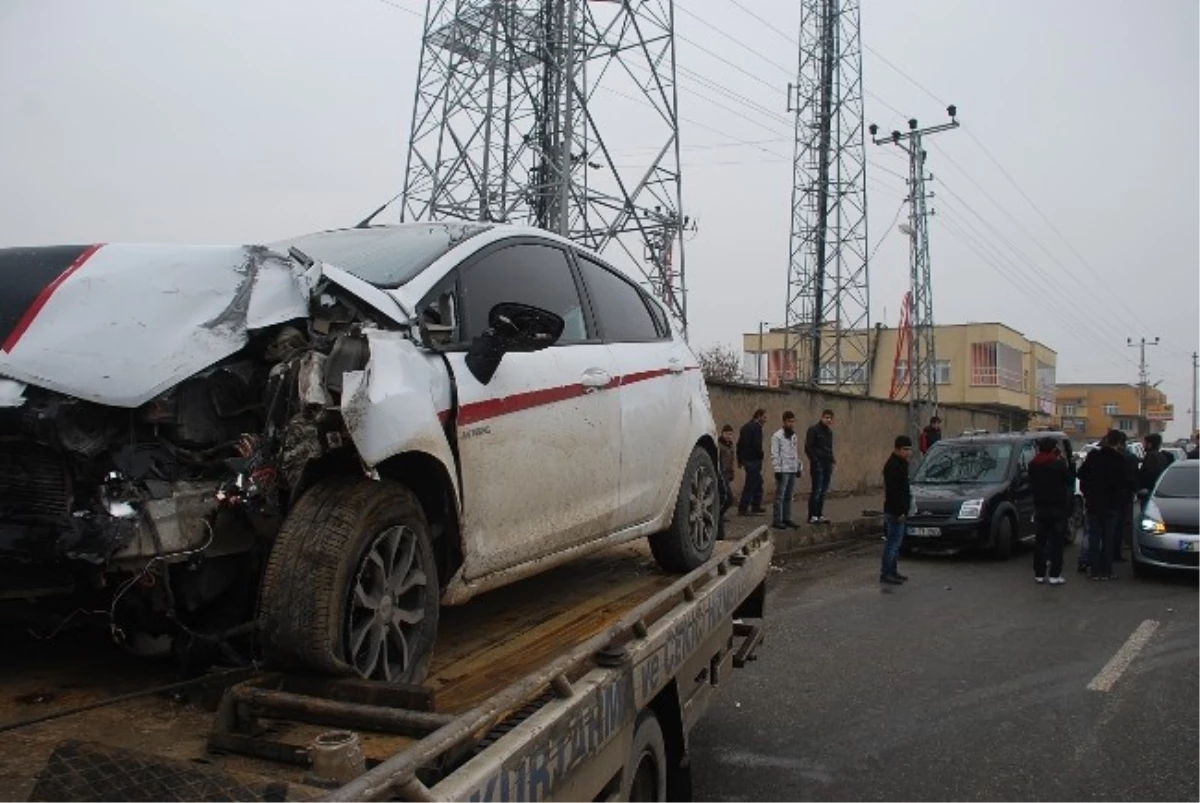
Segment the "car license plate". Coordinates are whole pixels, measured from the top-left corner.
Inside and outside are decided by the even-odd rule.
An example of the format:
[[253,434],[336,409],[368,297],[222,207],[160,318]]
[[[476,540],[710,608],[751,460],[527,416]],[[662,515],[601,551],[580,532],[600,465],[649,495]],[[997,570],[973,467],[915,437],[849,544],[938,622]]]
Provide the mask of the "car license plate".
[[909,527],[907,533],[908,535],[918,537],[936,537],[941,535],[940,528],[934,527]]
[[1192,552],[1196,551],[1196,542],[1188,540],[1181,540],[1179,542],[1179,551],[1184,552]]

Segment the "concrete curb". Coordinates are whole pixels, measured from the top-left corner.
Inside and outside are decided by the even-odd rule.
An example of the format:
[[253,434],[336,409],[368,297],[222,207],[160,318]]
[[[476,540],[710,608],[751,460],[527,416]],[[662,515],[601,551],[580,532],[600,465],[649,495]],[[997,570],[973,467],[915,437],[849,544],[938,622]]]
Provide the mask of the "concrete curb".
[[881,518],[873,517],[869,518],[863,517],[819,526],[804,524],[797,530],[772,530],[771,534],[775,545],[775,554],[782,557],[816,551],[825,551],[863,543],[883,533],[883,523]]

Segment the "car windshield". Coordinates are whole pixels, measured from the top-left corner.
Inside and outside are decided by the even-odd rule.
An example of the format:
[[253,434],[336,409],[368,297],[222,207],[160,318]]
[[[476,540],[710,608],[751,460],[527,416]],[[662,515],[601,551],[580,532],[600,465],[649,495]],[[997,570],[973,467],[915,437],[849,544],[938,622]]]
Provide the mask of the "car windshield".
[[1200,467],[1193,464],[1189,465],[1172,466],[1164,472],[1154,493],[1155,497],[1162,498],[1200,498]]
[[437,222],[424,224],[405,224],[330,231],[304,235],[271,244],[272,249],[284,252],[293,246],[310,257],[343,269],[377,287],[396,288],[410,281],[436,260],[458,244],[488,229],[486,224],[459,222]]
[[1014,446],[1008,443],[992,443],[948,442],[944,441],[936,444],[929,452],[921,464],[914,478],[915,483],[934,485],[1001,482],[1005,479]]

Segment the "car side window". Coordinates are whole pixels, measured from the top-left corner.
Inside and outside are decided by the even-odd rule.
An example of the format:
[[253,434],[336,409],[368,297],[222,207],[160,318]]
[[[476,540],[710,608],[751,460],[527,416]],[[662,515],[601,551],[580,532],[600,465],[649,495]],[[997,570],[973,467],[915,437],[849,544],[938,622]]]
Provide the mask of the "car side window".
[[1036,452],[1036,444],[1032,442],[1025,442],[1022,446],[1019,458],[1019,468],[1022,470],[1027,470]]
[[506,247],[488,254],[464,271],[461,281],[463,323],[467,342],[487,329],[490,309],[498,303],[520,303],[545,309],[562,317],[566,326],[557,344],[565,345],[587,341],[589,334],[580,296],[566,253],[555,246],[524,243]]
[[578,262],[591,299],[594,312],[599,321],[604,339],[610,342],[642,342],[663,339],[666,335],[662,333],[641,290],[632,283],[606,267],[584,256],[580,256]]

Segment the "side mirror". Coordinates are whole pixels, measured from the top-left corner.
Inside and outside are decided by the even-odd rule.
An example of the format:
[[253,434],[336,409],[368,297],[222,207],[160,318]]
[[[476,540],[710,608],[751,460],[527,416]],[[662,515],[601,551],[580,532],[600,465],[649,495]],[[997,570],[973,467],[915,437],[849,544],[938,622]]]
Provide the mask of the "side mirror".
[[483,385],[489,383],[505,354],[511,352],[534,352],[553,346],[561,336],[565,325],[564,320],[556,314],[533,306],[508,302],[495,305],[489,312],[489,327],[472,341],[466,359],[466,366]]

